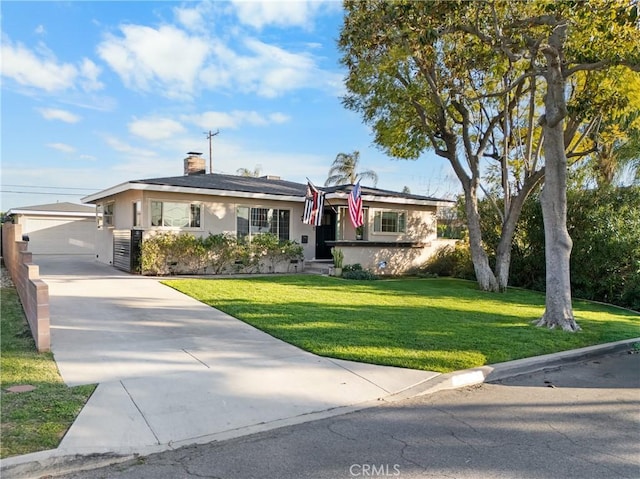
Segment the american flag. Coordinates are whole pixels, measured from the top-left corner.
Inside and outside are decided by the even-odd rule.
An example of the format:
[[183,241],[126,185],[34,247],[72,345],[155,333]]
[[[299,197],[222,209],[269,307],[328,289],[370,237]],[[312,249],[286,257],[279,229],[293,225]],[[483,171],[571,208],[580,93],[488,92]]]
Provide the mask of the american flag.
[[353,187],[351,192],[348,197],[348,206],[350,218],[352,223],[355,228],[362,226],[364,222],[363,215],[363,210],[361,193],[360,182],[358,181],[356,185]]
[[305,199],[304,212],[302,221],[306,224],[317,226],[321,225],[324,203],[324,197],[325,193],[320,191],[308,181],[307,192]]

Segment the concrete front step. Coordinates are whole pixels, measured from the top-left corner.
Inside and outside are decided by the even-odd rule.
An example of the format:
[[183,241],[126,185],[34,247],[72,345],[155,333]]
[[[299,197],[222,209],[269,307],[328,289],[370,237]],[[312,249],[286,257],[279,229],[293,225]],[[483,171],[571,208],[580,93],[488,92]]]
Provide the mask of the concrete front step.
[[329,269],[333,267],[333,263],[331,260],[327,261],[317,260],[305,261],[305,272],[311,274],[322,274],[329,275]]

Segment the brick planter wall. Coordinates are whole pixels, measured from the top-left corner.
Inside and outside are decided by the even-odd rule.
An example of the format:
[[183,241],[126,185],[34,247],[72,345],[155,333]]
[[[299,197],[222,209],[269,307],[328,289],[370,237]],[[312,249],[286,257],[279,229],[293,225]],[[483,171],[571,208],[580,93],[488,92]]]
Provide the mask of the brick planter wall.
[[28,251],[28,242],[22,240],[22,225],[6,223],[2,225],[2,249],[4,264],[11,277],[19,296],[38,351],[43,352],[50,350],[50,333],[49,294],[48,285],[40,279],[38,265],[32,263],[32,253]]

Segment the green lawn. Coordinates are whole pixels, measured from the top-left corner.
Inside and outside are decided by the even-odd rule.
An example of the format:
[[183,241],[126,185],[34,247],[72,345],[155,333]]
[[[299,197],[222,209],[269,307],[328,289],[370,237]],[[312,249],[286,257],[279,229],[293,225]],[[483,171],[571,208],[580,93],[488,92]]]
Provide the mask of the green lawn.
[[169,280],[164,283],[252,325],[276,337],[307,350],[324,356],[378,364],[445,372],[566,350],[640,336],[640,314],[612,307],[581,301],[574,302],[574,313],[583,330],[577,333],[569,333],[535,327],[531,322],[541,316],[544,309],[544,296],[536,292],[514,289],[505,294],[486,293],[478,290],[474,282],[446,278],[428,279],[401,279],[370,281],[354,281],[312,275],[251,277],[236,279],[189,279]]
[[[64,384],[59,374],[51,353],[37,353],[15,289],[11,288],[1,288],[0,293],[1,306],[0,365],[1,370],[0,381],[1,444],[0,457],[4,458],[57,447],[63,436],[94,390],[96,386],[82,386],[70,388]],[[31,385],[36,387],[34,391],[18,393],[9,393],[6,388],[17,385]]]

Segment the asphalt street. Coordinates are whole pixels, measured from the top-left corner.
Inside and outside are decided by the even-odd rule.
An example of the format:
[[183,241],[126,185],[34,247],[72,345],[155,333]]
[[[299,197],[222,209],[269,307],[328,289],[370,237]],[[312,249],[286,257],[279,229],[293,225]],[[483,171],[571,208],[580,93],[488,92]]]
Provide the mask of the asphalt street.
[[457,478],[461,479],[524,478],[640,478],[640,353],[623,352],[499,382],[446,391],[395,402],[382,402],[379,406],[344,415],[279,429],[227,441],[187,447],[104,468],[60,476],[69,479],[189,479],[193,478],[248,479],[254,478],[293,479],[329,479],[383,477],[410,478]]

